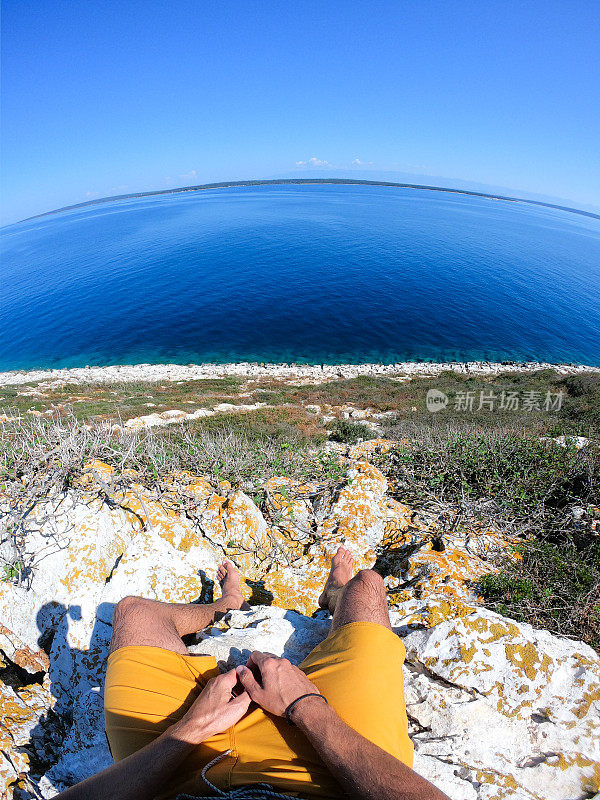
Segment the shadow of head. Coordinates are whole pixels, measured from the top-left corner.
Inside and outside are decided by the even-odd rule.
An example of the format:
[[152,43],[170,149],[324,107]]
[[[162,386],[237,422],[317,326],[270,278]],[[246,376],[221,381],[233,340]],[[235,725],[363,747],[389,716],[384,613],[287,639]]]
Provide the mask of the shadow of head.
[[74,604],[69,606],[57,601],[51,601],[42,605],[38,611],[36,617],[36,623],[40,634],[38,638],[38,646],[48,654],[59,625],[62,620],[66,616],[75,621],[81,620],[82,616],[82,610],[80,605]]

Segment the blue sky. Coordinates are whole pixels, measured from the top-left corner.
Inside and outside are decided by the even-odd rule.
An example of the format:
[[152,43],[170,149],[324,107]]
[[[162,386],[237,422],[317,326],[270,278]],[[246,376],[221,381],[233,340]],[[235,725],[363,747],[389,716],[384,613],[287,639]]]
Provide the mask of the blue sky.
[[3,0],[2,223],[8,223],[53,208],[108,195],[224,180],[307,174],[413,176],[416,183],[444,179],[448,185],[503,187],[521,195],[562,198],[581,208],[600,207],[600,4],[595,0],[409,0],[376,1],[165,0]]

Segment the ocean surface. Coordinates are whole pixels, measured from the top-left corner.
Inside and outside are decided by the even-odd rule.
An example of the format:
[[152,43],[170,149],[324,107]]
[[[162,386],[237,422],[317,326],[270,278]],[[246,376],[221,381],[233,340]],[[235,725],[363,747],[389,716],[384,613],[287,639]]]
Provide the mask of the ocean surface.
[[234,362],[239,361],[322,363],[475,360],[527,360],[600,365],[600,220],[527,204],[415,189],[343,185],[282,185],[232,188],[115,201],[62,212],[2,229],[2,283],[0,302],[0,370],[148,363]]

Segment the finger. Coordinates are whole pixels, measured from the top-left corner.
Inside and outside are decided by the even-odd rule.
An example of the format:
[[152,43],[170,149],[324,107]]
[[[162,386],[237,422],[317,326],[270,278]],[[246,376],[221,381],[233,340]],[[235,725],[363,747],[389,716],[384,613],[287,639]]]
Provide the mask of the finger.
[[230,700],[228,707],[235,709],[242,715],[247,711],[252,701],[252,699],[247,691],[243,691],[236,697]]
[[237,675],[244,688],[252,700],[258,702],[263,693],[263,690],[248,667],[241,665],[237,667]]
[[216,677],[215,680],[218,684],[220,689],[229,693],[234,688],[236,684],[238,679],[235,668],[232,668]]
[[271,653],[257,651],[253,651],[250,655],[247,662],[247,666],[250,667],[253,665],[257,666],[260,670],[264,662],[272,658],[278,659],[278,657]]

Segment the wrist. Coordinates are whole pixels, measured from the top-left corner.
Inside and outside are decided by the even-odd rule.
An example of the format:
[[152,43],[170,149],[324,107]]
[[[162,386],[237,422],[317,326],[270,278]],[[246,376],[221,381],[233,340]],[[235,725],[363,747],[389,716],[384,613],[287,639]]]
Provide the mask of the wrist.
[[303,698],[289,711],[289,719],[298,727],[302,729],[310,728],[324,718],[331,710],[328,705],[320,695],[312,695]]
[[209,735],[201,720],[187,719],[185,716],[168,728],[167,732],[173,738],[190,745],[195,746],[203,742]]

